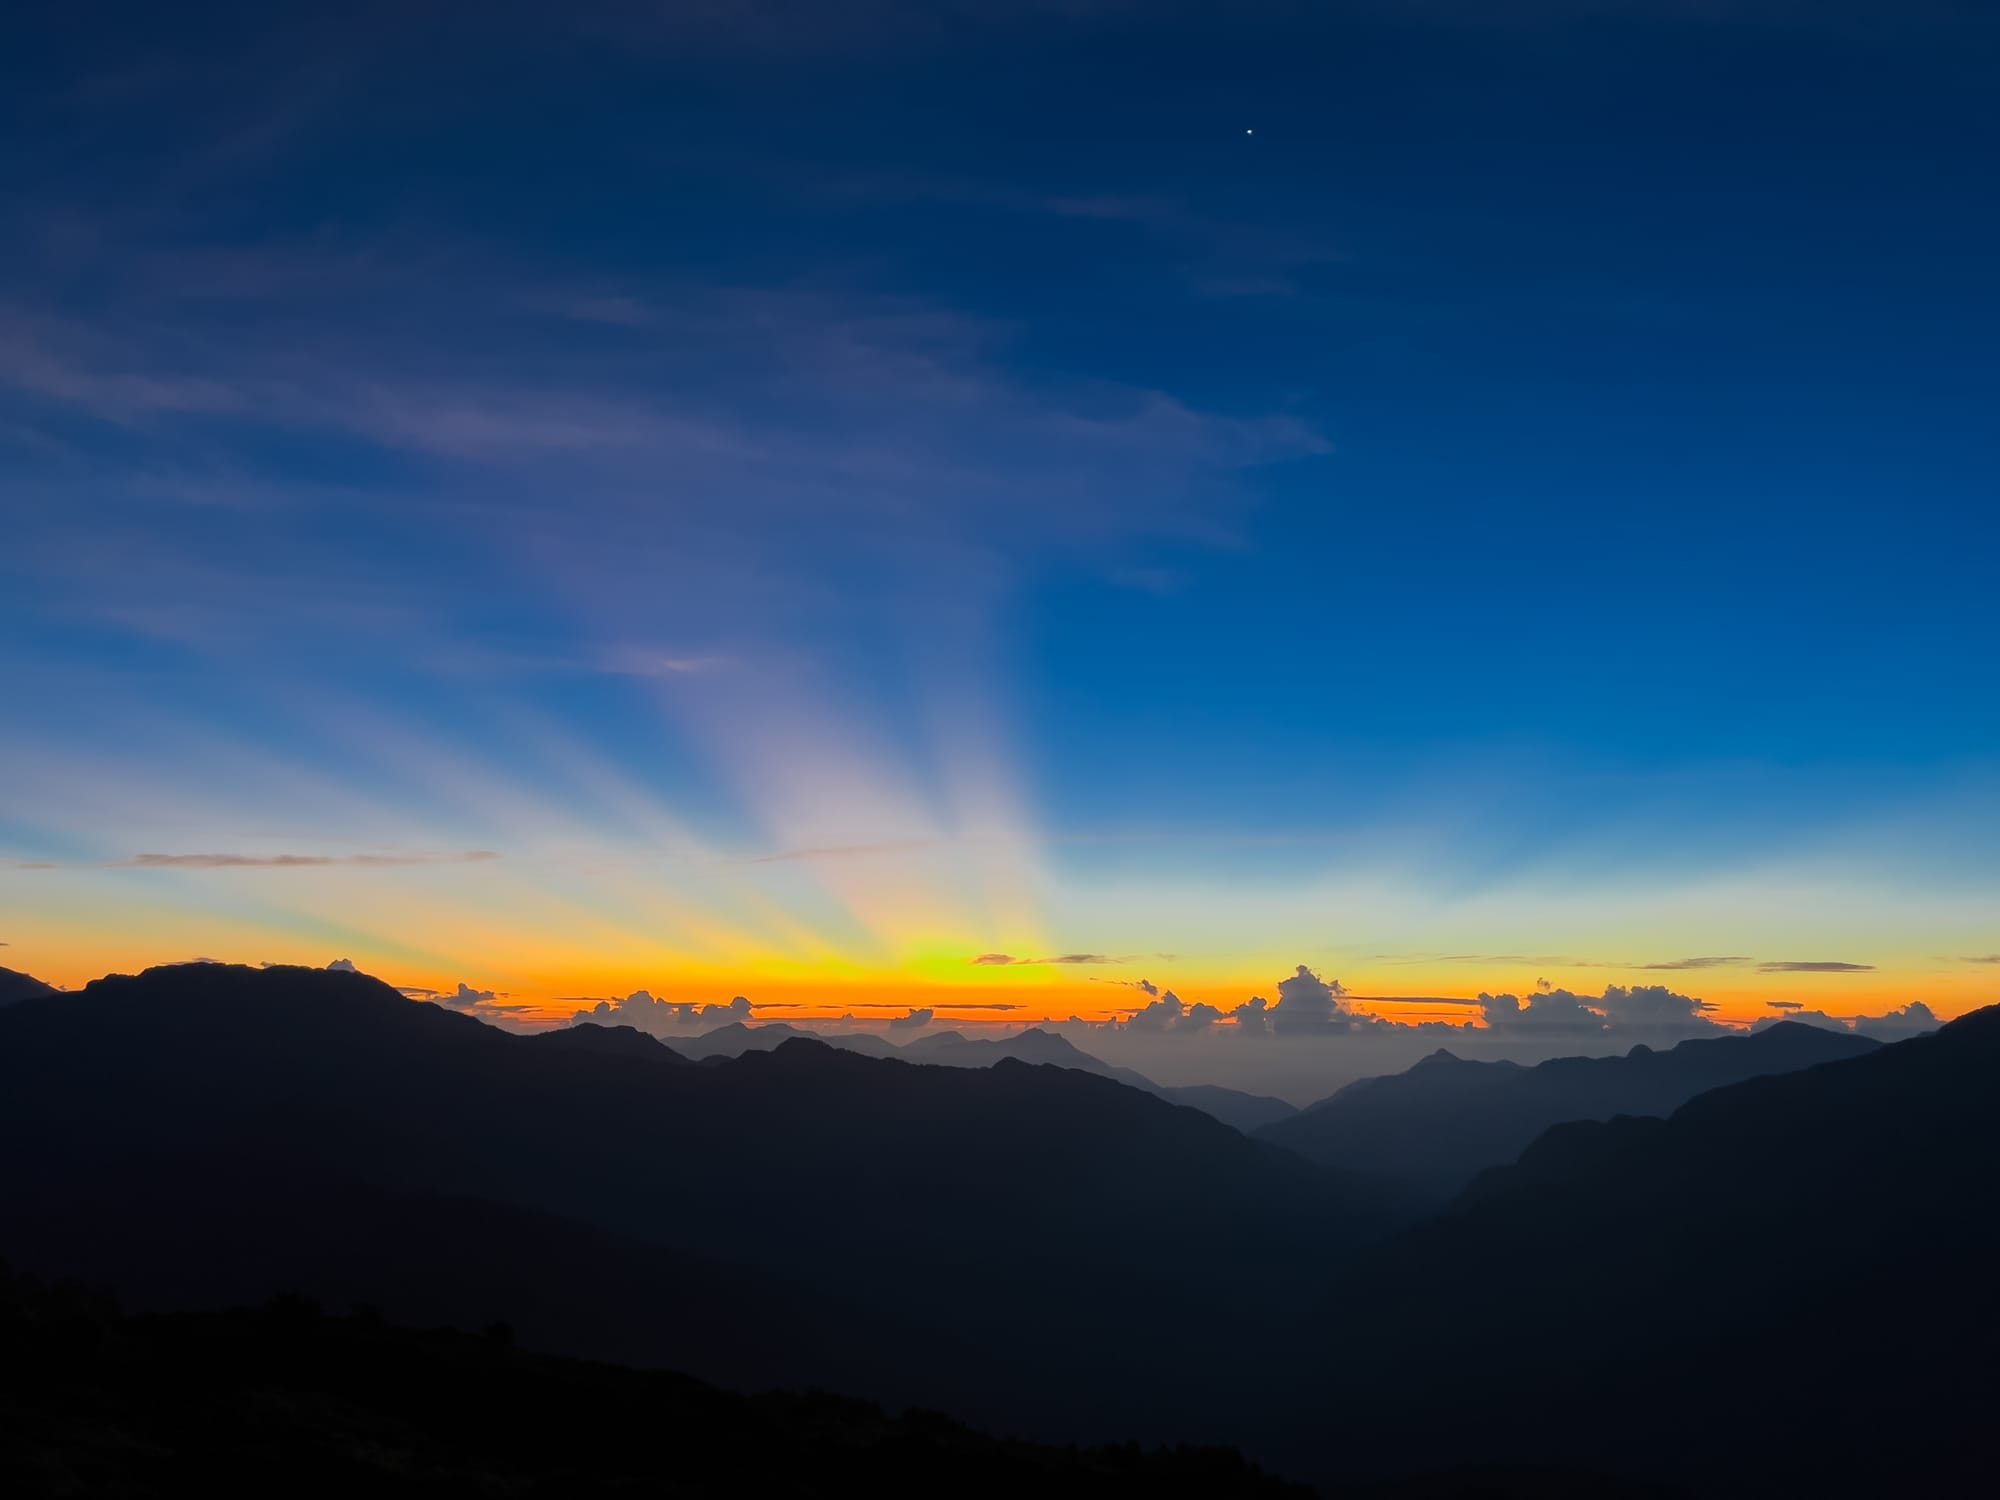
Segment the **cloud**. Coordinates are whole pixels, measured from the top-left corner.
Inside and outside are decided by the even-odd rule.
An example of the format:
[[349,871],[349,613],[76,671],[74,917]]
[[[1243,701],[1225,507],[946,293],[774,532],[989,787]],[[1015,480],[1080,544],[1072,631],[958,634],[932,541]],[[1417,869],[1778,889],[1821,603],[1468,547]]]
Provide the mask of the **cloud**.
[[346,866],[378,868],[447,863],[480,863],[501,858],[495,851],[475,850],[460,853],[435,855],[405,854],[308,855],[282,854],[265,856],[219,853],[170,854],[160,853],[142,853],[107,867],[149,869],[173,868],[196,869],[245,868],[284,868]]
[[1494,995],[1482,993],[1479,998],[1482,1017],[1489,1028],[1496,1031],[1542,1030],[1591,1035],[1602,1034],[1606,1025],[1606,1016],[1566,989],[1538,991],[1525,1002],[1513,994]]
[[1875,972],[1875,965],[1838,961],[1768,961],[1757,964],[1758,973],[1852,973]]
[[1184,1003],[1171,991],[1167,991],[1132,1015],[1126,1023],[1128,1028],[1139,1031],[1164,1031],[1172,1029],[1181,1021],[1185,1013]]
[[1849,1031],[1881,1041],[1892,1042],[1933,1031],[1943,1023],[1924,1002],[1912,1002],[1879,1016],[1836,1017],[1821,1010],[1804,1008],[1796,1002],[1766,1002],[1782,1014],[1761,1019],[1752,1029],[1758,1031],[1783,1023],[1806,1024],[1832,1030]]
[[461,981],[453,993],[447,993],[438,998],[440,1003],[455,1009],[475,1009],[498,999],[497,992],[476,990]]
[[1496,1032],[1592,1037],[1655,1038],[1697,1035],[1721,1029],[1703,1013],[1715,1008],[1707,1001],[1673,992],[1663,986],[1611,986],[1600,997],[1580,996],[1564,988],[1535,993],[1524,1000],[1511,994],[1481,994],[1478,1004],[1487,1027]]
[[935,1011],[931,1008],[911,1008],[905,1016],[891,1018],[887,1025],[891,1032],[919,1030],[931,1024],[935,1017]]
[[360,973],[359,969],[351,959],[343,957],[333,960],[325,966],[328,971],[352,973]]
[[1980,965],[2000,965],[2000,954],[1989,954],[1981,956],[1968,956],[1960,958],[1961,962]]
[[1180,1026],[1185,1030],[1202,1030],[1212,1026],[1224,1015],[1219,1009],[1206,1003],[1199,1002],[1188,1006]]
[[1244,1002],[1230,1013],[1240,1033],[1268,1034],[1270,1002],[1264,997],[1258,996]]
[[1453,953],[1440,955],[1381,954],[1371,956],[1377,961],[1395,964],[1433,964],[1440,963],[1509,966],[1515,965],[1569,969],[1601,969],[1621,971],[1687,971],[1743,965],[1752,962],[1751,957],[1740,955],[1702,956],[1643,962],[1579,957],[1567,954]]
[[1156,998],[1161,992],[1158,986],[1146,979],[1128,980],[1095,976],[1086,976],[1089,982],[1112,985],[1135,989]]
[[1943,1023],[1924,1002],[1911,1002],[1899,1009],[1892,1010],[1879,1017],[1857,1017],[1854,1028],[1862,1034],[1887,1041],[1925,1033],[1936,1029]]
[[1280,1034],[1309,1034],[1345,1031],[1373,1024],[1372,1018],[1359,1017],[1338,1002],[1348,993],[1338,980],[1325,981],[1302,963],[1291,976],[1278,985],[1279,1000],[1269,1011],[1271,1029]]
[[[1048,957],[1030,958],[998,953],[985,953],[968,961],[975,966],[1060,965],[1102,965],[1119,963],[1123,960],[1096,953],[1074,953]],[[1148,987],[1141,981],[1141,988]]]
[[670,1002],[656,998],[647,991],[639,989],[621,1000],[605,999],[574,1013],[570,1024],[591,1023],[610,1025],[629,1025],[653,1034],[697,1034],[736,1022],[749,1022],[754,1014],[751,1001],[739,995],[726,1004],[704,1004],[697,1002]]
[[626,648],[607,652],[600,660],[598,669],[606,675],[658,679],[699,675],[718,670],[723,664],[722,658],[711,656],[686,656],[634,648]]

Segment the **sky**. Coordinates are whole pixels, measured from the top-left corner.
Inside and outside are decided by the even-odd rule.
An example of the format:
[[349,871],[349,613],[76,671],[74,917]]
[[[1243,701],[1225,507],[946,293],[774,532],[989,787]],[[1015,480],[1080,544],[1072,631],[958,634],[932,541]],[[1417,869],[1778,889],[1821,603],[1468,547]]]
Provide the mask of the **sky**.
[[1630,995],[1659,987],[1684,1025],[1965,1010],[2000,998],[2000,295],[1997,291],[2000,15],[1987,5],[1551,0],[1204,6],[1103,2],[414,4],[24,7],[0,23],[0,959],[59,984],[189,957],[356,966],[522,1024],[637,993],[785,1019],[1117,1022],[1172,994],[1234,1033],[1303,972],[1335,998],[1321,1023],[1493,1021],[1570,994],[1612,1033]]

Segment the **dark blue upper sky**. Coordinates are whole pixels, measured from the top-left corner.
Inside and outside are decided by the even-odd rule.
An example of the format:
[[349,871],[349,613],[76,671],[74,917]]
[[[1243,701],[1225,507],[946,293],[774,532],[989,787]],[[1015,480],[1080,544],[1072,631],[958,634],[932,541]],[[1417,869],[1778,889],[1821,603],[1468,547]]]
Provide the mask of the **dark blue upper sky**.
[[[157,737],[151,806],[200,807],[205,743],[244,747],[438,834],[505,835],[496,806],[441,812],[399,733],[560,804],[582,796],[522,724],[580,743],[710,845],[739,851],[952,837],[999,823],[1079,878],[1147,868],[1150,838],[1187,837],[1214,880],[1299,877],[1295,836],[1416,847],[1437,890],[1567,848],[1587,867],[1732,870],[1757,852],[1864,847],[1942,880],[1990,878],[2000,577],[2000,205],[2000,15],[1990,5],[1601,0],[1193,6],[1098,3],[748,4],[33,7],[7,20],[0,52],[0,622],[18,800],[0,804],[0,834],[25,861],[119,857],[128,834],[61,801],[60,767],[103,766]],[[182,838],[339,835],[269,793],[246,823]]]

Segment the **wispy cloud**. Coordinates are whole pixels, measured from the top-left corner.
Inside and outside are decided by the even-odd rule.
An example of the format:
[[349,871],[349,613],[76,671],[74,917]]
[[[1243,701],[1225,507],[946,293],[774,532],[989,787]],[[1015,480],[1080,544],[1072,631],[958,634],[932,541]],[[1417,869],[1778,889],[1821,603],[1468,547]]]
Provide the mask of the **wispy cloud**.
[[1487,965],[1519,964],[1571,969],[1598,969],[1620,971],[1674,971],[1697,970],[1746,965],[1753,961],[1751,957],[1742,955],[1698,956],[1656,961],[1612,960],[1556,954],[1513,954],[1456,953],[1436,955],[1383,954],[1371,956],[1372,960],[1396,965],[1451,964]]
[[2000,954],[1990,954],[1979,956],[1963,956],[1960,961],[1966,963],[1984,965],[2000,965]]
[[625,648],[606,652],[598,668],[607,675],[646,678],[669,678],[690,676],[712,672],[724,665],[720,657],[697,655],[679,655],[636,648]]
[[500,859],[499,853],[487,849],[447,854],[391,854],[369,853],[347,855],[299,854],[255,855],[223,853],[192,853],[186,854],[142,853],[102,868],[166,869],[289,868],[346,866],[376,868],[440,864],[482,863]]
[[1120,963],[1125,960],[1100,954],[1077,953],[1035,958],[1021,957],[1000,953],[987,953],[972,958],[969,962],[974,965],[985,966],[1099,965]]
[[805,861],[851,859],[929,851],[941,846],[942,840],[927,838],[811,847],[778,851],[749,858],[747,863],[764,864]]
[[1758,972],[1767,973],[1851,973],[1874,972],[1876,965],[1837,961],[1769,961],[1758,964]]

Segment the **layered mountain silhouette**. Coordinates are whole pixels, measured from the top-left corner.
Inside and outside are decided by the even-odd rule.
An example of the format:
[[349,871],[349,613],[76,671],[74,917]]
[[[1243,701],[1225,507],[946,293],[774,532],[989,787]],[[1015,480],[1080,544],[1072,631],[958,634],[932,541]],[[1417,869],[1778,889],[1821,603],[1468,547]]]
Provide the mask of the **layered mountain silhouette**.
[[805,1037],[869,1056],[956,1067],[989,1067],[1002,1060],[1075,1069],[1111,1079],[1175,1103],[1195,1108],[1247,1133],[1297,1114],[1294,1106],[1280,1099],[1214,1085],[1163,1086],[1135,1070],[1112,1065],[1077,1047],[1060,1034],[1035,1027],[1001,1038],[970,1038],[955,1030],[930,1032],[899,1046],[871,1033],[817,1033],[778,1022],[748,1025],[738,1022],[683,1039],[677,1037],[669,1044],[689,1057],[702,1060],[738,1056],[749,1050],[770,1050],[790,1038]]
[[[362,975],[203,964],[48,993],[0,1009],[0,1256],[39,1274],[103,1284],[145,1309],[210,1308],[299,1292],[341,1309],[473,1329],[504,1320],[523,1346],[688,1370],[739,1388],[818,1386],[938,1408],[1016,1433],[1232,1442],[1279,1469],[1346,1493],[1609,1493],[1559,1476],[1602,1471],[1667,1493],[1980,1493],[1991,1463],[1984,1431],[2000,1385],[1990,1352],[2000,1328],[2000,1008],[1892,1046],[1793,1028],[1552,1071],[1622,1082],[1665,1116],[1578,1119],[1541,1131],[1517,1160],[1482,1172],[1443,1212],[1394,1233],[1370,1184],[1079,1068],[1002,1059],[982,1068],[871,1059],[799,1039],[698,1065],[629,1028],[588,1026],[527,1038],[413,1001]],[[46,1360],[13,1356],[0,1450],[44,1429],[89,1447],[175,1451],[130,1393],[209,1356],[160,1333],[163,1362],[77,1376],[96,1417],[65,1428],[21,1394],[46,1381]],[[312,1445],[329,1388],[220,1385],[263,1413],[241,1429],[280,1448]],[[542,1377],[591,1384],[657,1378],[580,1372],[520,1356],[505,1388],[467,1376],[489,1411],[540,1410]],[[233,1330],[246,1370],[280,1356],[229,1319],[122,1322],[96,1350],[146,1344],[157,1330]],[[471,1460],[431,1423],[398,1428],[427,1465]],[[1330,1105],[1480,1067],[1441,1057]],[[1677,1107],[1658,1103],[1695,1073],[1763,1068]],[[683,1487],[700,1494],[712,1447],[683,1457]],[[539,1473],[546,1454],[507,1450],[507,1473]],[[1001,1467],[1012,1461],[974,1433],[954,1439]],[[1473,1075],[1545,1081],[1550,1069],[1486,1069]],[[311,1344],[289,1371],[348,1356]]]
[[1557,1058],[1529,1068],[1509,1062],[1470,1062],[1441,1049],[1399,1074],[1360,1080],[1302,1112],[1262,1128],[1259,1136],[1327,1166],[1382,1175],[1403,1186],[1416,1208],[1441,1206],[1486,1168],[1511,1162],[1547,1129],[1569,1121],[1609,1119],[1618,1115],[1663,1116],[1707,1090],[1755,1077],[1784,1073],[1873,1051],[1881,1044],[1867,1038],[1790,1022],[1748,1035],[1687,1040],[1666,1051],[1639,1045],[1623,1056]]
[[[156,969],[0,1011],[0,1132],[36,1147],[0,1159],[0,1251],[33,1272],[87,1275],[151,1306],[204,1306],[285,1291],[404,1307],[413,1318],[511,1317],[547,1348],[665,1362],[751,1384],[802,1378],[787,1330],[870,1354],[829,1364],[845,1387],[1066,1432],[1199,1432],[1236,1376],[1224,1352],[1290,1316],[1296,1285],[1380,1224],[1378,1195],[1200,1114],[1086,1072],[1003,1060],[983,1070],[925,1067],[863,1057],[795,1038],[772,1050],[694,1067],[650,1039],[602,1027],[532,1038],[508,1034],[352,973],[201,965]],[[1197,1267],[1256,1267],[1226,1301],[1187,1295]],[[612,1289],[646,1313],[609,1349]],[[453,1291],[456,1273],[487,1286],[484,1299]],[[531,1315],[493,1305],[533,1291]],[[708,1321],[700,1338],[680,1336],[697,1308]],[[1164,1392],[1145,1381],[1176,1371]]]
[[24,973],[0,967],[0,1006],[12,1004],[19,1001],[57,993],[51,986]]
[[900,1052],[910,1060],[959,1067],[988,1067],[1005,1058],[1033,1064],[1070,1068],[1106,1077],[1178,1104],[1198,1109],[1247,1133],[1296,1113],[1295,1107],[1282,1100],[1213,1085],[1163,1086],[1134,1070],[1112,1065],[1081,1049],[1062,1036],[1036,1026],[1003,1038],[970,1039],[955,1031],[935,1033],[905,1045]]
[[697,1061],[734,1058],[751,1051],[771,1051],[793,1039],[813,1041],[869,1056],[896,1057],[899,1049],[870,1033],[823,1034],[781,1022],[766,1022],[750,1025],[737,1021],[703,1032],[674,1037],[668,1044],[685,1057]]
[[1485,1173],[1450,1211],[1359,1258],[1328,1297],[1313,1325],[1344,1354],[1285,1384],[1311,1396],[1272,1421],[1295,1435],[1320,1412],[1343,1411],[1350,1455],[1364,1448],[1391,1467],[1418,1446],[1435,1458],[1563,1458],[1672,1478],[1700,1493],[1953,1494],[1982,1490],[1991,1476],[1990,1418],[2000,1387],[1993,1351],[2000,1312],[2000,1007],[1964,1016],[1936,1033],[1822,1065],[1712,1090],[1663,1118],[1572,1123],[1547,1132],[1513,1165]]

